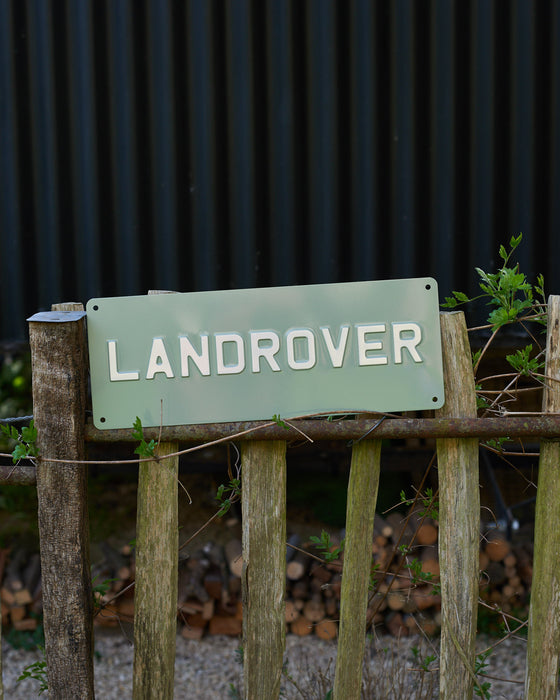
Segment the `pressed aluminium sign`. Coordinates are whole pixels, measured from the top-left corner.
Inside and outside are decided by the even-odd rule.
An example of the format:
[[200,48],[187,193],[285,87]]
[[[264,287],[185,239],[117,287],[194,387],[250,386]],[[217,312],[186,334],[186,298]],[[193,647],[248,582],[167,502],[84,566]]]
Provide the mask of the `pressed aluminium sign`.
[[276,414],[284,418],[330,412],[385,412],[419,410],[442,407],[444,400],[437,284],[432,278],[412,279],[91,299],[87,305],[87,316],[94,423],[100,429],[131,427],[137,415],[145,426],[173,425],[270,419]]

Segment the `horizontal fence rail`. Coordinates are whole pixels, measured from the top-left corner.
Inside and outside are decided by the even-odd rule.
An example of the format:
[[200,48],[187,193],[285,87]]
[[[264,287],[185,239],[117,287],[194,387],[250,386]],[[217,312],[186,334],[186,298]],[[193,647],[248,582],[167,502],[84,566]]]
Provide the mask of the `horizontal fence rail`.
[[[314,440],[357,440],[369,436],[382,439],[404,439],[410,437],[428,438],[457,437],[474,437],[487,438],[504,436],[517,437],[551,438],[560,437],[560,415],[539,414],[535,415],[487,418],[389,418],[379,423],[379,418],[334,421],[304,420],[286,420],[287,424],[293,423],[294,429],[287,431],[285,427],[264,422],[247,422],[163,427],[161,431],[154,428],[145,428],[144,433],[147,437],[157,439],[160,434],[163,441],[176,440],[186,442],[193,442],[223,439],[249,440],[253,439],[266,440],[301,438],[309,437]],[[85,427],[85,438],[87,442],[133,442],[132,430],[99,430],[90,423]]]
[[[460,438],[476,437],[482,440],[507,436],[512,439],[530,438],[535,441],[560,439],[560,414],[543,414],[536,415],[491,417],[487,418],[403,418],[335,420],[297,419],[287,422],[288,428],[262,421],[215,424],[187,425],[144,429],[145,439],[160,439],[164,442],[201,443],[191,449],[204,449],[208,443],[233,441],[268,440],[358,441],[367,438],[394,440],[412,438]],[[104,443],[108,444],[136,442],[131,430],[99,430],[89,421],[85,426],[85,443]],[[35,466],[22,463],[16,466],[0,465],[0,482],[31,484],[35,482]],[[84,464],[110,464],[111,460],[86,460]],[[138,460],[130,459],[131,463]]]

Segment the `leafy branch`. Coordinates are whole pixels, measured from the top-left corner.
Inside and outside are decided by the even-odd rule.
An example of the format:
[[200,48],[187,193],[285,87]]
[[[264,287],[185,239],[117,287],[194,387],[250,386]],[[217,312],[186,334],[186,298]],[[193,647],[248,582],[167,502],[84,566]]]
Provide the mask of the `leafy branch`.
[[1,432],[7,437],[16,442],[16,445],[11,454],[14,464],[16,464],[23,458],[31,458],[38,457],[39,451],[36,444],[37,436],[37,431],[34,425],[34,421],[31,420],[29,426],[23,427],[20,433],[14,426],[0,425]]
[[221,517],[229,511],[233,503],[239,500],[241,493],[241,480],[233,477],[227,485],[221,484],[218,489],[215,499],[219,502],[220,508],[217,515]]
[[[534,287],[528,282],[525,274],[519,271],[519,263],[510,264],[511,257],[523,238],[521,232],[517,237],[512,236],[509,243],[510,247],[509,253],[502,244],[499,250],[499,255],[503,262],[503,266],[494,273],[488,273],[479,268],[475,269],[480,278],[479,284],[482,294],[472,298],[461,292],[453,291],[451,297],[446,297],[442,307],[451,309],[463,304],[484,298],[488,300],[488,304],[495,307],[488,316],[488,322],[494,332],[503,326],[527,318],[546,324],[545,310],[546,302],[544,291],[544,280],[542,275],[537,276],[537,283]],[[535,296],[541,297],[542,301],[537,302]]]
[[340,556],[344,548],[344,538],[341,542],[340,545],[335,547],[331,542],[331,539],[329,533],[322,529],[320,537],[314,536],[315,535],[310,536],[310,540],[314,543],[315,548],[322,552],[325,562],[330,563],[336,561]]

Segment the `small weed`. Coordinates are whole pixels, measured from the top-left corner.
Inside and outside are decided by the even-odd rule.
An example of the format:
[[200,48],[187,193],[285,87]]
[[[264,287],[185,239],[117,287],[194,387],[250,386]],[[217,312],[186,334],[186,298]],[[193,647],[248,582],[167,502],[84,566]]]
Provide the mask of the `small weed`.
[[432,654],[422,657],[421,653],[417,646],[410,648],[415,661],[425,673],[426,672],[430,671],[430,666],[433,662],[437,660],[437,656]]
[[155,456],[156,441],[152,439],[148,443],[145,439],[142,426],[141,419],[137,416],[133,424],[133,437],[141,442],[140,443],[133,452],[143,458],[154,458]]
[[221,517],[227,513],[231,507],[232,504],[238,500],[241,494],[241,480],[233,477],[227,485],[221,484],[219,487],[215,498],[221,506],[217,516]]
[[228,696],[233,700],[241,700],[241,695],[239,690],[235,685],[234,683],[230,683],[228,689]]
[[[475,663],[475,674],[478,675],[480,674],[484,676],[484,671],[489,664],[488,664],[487,660],[492,651],[488,650],[476,656]],[[475,684],[474,691],[475,695],[489,700],[491,696],[490,693],[491,684],[488,680],[482,683]]]
[[280,427],[284,428],[285,430],[289,430],[289,426],[282,420],[280,415],[279,414],[275,414],[272,416],[272,420]]
[[40,695],[48,690],[47,669],[45,658],[44,647],[39,646],[40,651],[42,652],[43,660],[39,661],[39,660],[25,667],[23,673],[18,677],[17,681],[18,683],[24,680],[29,679],[36,680],[39,684],[38,695]]
[[335,547],[332,545],[329,533],[322,529],[320,537],[315,536],[311,536],[310,539],[318,550],[321,551],[326,562],[330,563],[338,559],[344,548],[344,538],[341,542],[339,546]]

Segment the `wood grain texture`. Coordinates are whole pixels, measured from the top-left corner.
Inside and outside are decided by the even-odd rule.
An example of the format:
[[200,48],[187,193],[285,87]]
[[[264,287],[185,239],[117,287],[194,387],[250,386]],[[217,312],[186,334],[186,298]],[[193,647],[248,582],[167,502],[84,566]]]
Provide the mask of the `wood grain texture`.
[[285,643],[286,522],[286,441],[254,441],[242,444],[243,571],[242,576],[244,672],[244,700],[275,700],[279,698]]
[[134,700],[157,698],[163,700],[173,699],[175,653],[177,625],[178,533],[178,457],[163,458],[179,450],[177,443],[161,443],[155,452],[161,461],[142,462],[139,467],[139,478],[137,506],[136,559],[136,583],[135,588],[133,694]]
[[[559,569],[560,553],[560,480],[557,475],[560,462],[560,441],[541,440],[535,521],[533,575],[529,619],[525,689],[525,697],[529,699],[549,700],[557,697],[560,644],[560,573]],[[545,374],[548,378],[545,383],[542,412],[560,413],[560,296],[551,296],[548,300],[548,325]]]
[[[172,700],[174,691],[174,672],[177,626],[178,548],[178,456],[163,458],[178,452],[178,443],[173,441],[159,443],[155,453],[159,460],[140,463],[137,502],[136,559],[136,572],[134,626],[133,700],[157,698],[163,700]],[[148,295],[171,294],[175,292],[160,290],[149,290]]]
[[341,590],[339,636],[333,697],[337,700],[358,700],[361,696],[362,677],[366,635],[366,620],[368,601],[368,590],[371,567],[371,544],[373,539],[374,519],[379,481],[381,440],[363,440],[353,445],[348,491],[346,521],[346,533],[344,553],[344,565]]
[[[478,461],[478,440],[474,438],[454,439],[437,439],[440,514],[439,551],[442,609],[441,649],[440,656],[440,699],[447,700],[473,697],[478,589],[480,507]],[[463,312],[440,314],[441,326],[445,398],[445,405],[435,413],[440,417],[476,417],[476,397],[470,349]]]
[[[45,639],[49,696],[71,700],[94,697],[93,667],[93,604],[90,567],[87,486],[88,472],[85,466],[71,463],[85,458],[84,435],[86,401],[87,357],[85,323],[83,319],[54,323],[31,322],[29,327],[33,374],[33,397],[35,425],[38,431],[38,446],[42,457],[68,459],[63,464],[43,462],[39,457],[37,468],[38,517],[40,538]],[[82,304],[62,304],[53,306],[53,311],[68,311],[83,310]]]

